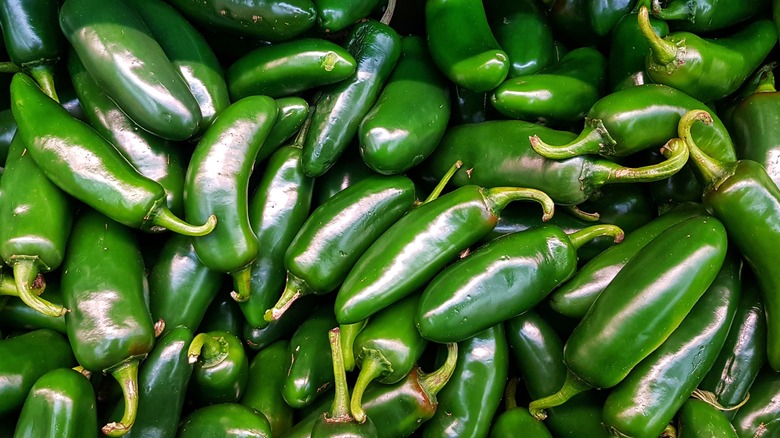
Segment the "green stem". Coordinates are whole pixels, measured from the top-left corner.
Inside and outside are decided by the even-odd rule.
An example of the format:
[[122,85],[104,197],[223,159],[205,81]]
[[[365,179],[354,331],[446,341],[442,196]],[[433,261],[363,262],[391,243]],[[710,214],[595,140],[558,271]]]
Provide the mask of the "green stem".
[[350,409],[353,416],[358,422],[364,422],[366,418],[366,413],[362,406],[362,397],[366,388],[373,380],[392,373],[393,369],[391,364],[379,350],[364,348],[361,355],[362,360],[360,367],[361,368],[354,386],[350,405]]
[[513,377],[508,380],[505,391],[505,411],[508,411],[517,407],[516,394],[516,389],[518,381],[518,377]]
[[647,7],[640,7],[638,14],[638,22],[640,31],[649,44],[653,60],[658,64],[662,66],[666,66],[674,64],[677,59],[678,51],[678,47],[674,44],[660,37],[653,28],[649,18],[649,12]]
[[565,210],[569,212],[573,216],[578,219],[589,222],[594,222],[598,221],[600,217],[600,213],[592,213],[586,212],[581,209],[576,205],[568,205],[564,206]]
[[12,74],[16,73],[21,72],[21,70],[17,65],[12,62],[0,62],[0,73],[12,73]]
[[536,201],[542,206],[543,212],[542,220],[546,221],[552,218],[554,213],[554,201],[545,193],[537,189],[508,187],[495,187],[493,188],[484,189],[483,196],[488,209],[492,214],[498,216],[503,209],[511,202],[520,200],[527,201]]
[[457,170],[462,167],[462,160],[457,160],[450,168],[441,179],[436,186],[423,203],[422,203],[417,206],[426,204],[438,198],[445,187]]
[[582,392],[592,389],[592,387],[569,371],[562,387],[559,391],[551,395],[532,401],[529,405],[529,411],[537,420],[543,420],[547,417],[545,410],[552,407],[560,406],[574,396]]
[[102,432],[106,435],[112,437],[116,437],[124,435],[129,432],[135,421],[137,413],[138,401],[138,375],[139,359],[131,359],[111,371],[112,376],[116,379],[122,389],[125,409],[122,417],[119,422],[110,422],[102,427]]
[[335,395],[332,403],[329,417],[325,421],[349,422],[352,418],[350,414],[349,402],[350,397],[346,377],[346,372],[344,368],[341,346],[340,331],[339,327],[335,327],[329,331],[329,338],[332,355],[333,368],[335,385]]
[[737,410],[745,404],[746,404],[750,397],[749,392],[746,396],[741,402],[734,406],[730,407],[726,407],[719,403],[717,396],[713,393],[709,391],[703,390],[697,388],[691,393],[692,398],[697,399],[709,404],[717,409],[721,411],[733,411]]
[[678,135],[683,141],[696,167],[702,175],[704,186],[707,187],[715,183],[728,175],[729,171],[726,165],[703,152],[696,144],[692,137],[691,130],[693,123],[700,121],[708,125],[713,123],[712,117],[707,111],[701,110],[692,110],[685,114],[681,119],[678,125]]
[[568,235],[575,249],[579,249],[586,243],[597,237],[606,236],[612,237],[615,243],[621,243],[624,237],[624,233],[622,229],[616,225],[606,224],[593,225]]
[[777,91],[775,87],[775,83],[773,71],[770,69],[761,74],[758,85],[755,90],[755,93],[773,93]]
[[238,270],[231,273],[234,284],[234,291],[231,291],[230,296],[237,302],[245,302],[250,298],[251,290],[251,277],[252,273],[251,269],[252,265],[250,264],[241,269]]
[[215,215],[211,215],[203,225],[192,225],[179,218],[170,211],[166,206],[155,208],[151,216],[151,222],[154,226],[163,228],[179,234],[190,236],[203,236],[209,234],[217,226],[217,219]]
[[542,141],[538,135],[529,136],[529,141],[535,152],[544,157],[549,159],[560,160],[588,154],[603,154],[608,155],[617,143],[610,135],[600,119],[588,119],[585,127],[576,138],[569,143],[564,145],[550,145]]
[[301,279],[288,271],[285,288],[281,296],[277,302],[272,308],[265,311],[264,316],[264,320],[269,323],[278,320],[296,300],[305,295],[315,293],[302,278]]
[[344,365],[346,371],[352,371],[355,366],[355,360],[353,346],[356,338],[362,329],[366,326],[368,319],[365,319],[356,323],[348,324],[340,324],[341,338],[341,346]]
[[188,349],[188,360],[191,364],[196,362],[200,359],[204,368],[210,367],[223,361],[229,355],[227,343],[222,337],[215,337],[207,333],[200,333],[194,337]]
[[458,351],[457,343],[447,343],[447,357],[444,364],[438,369],[430,373],[421,373],[419,380],[420,386],[427,395],[430,400],[434,403],[436,394],[441,391],[448,382],[454,372],[457,363]]
[[383,15],[380,20],[381,23],[388,25],[390,22],[393,16],[396,3],[396,0],[389,0],[388,3],[387,7]]
[[39,276],[39,271],[37,265],[37,259],[33,258],[19,258],[14,261],[13,268],[14,275],[17,291],[21,300],[28,306],[42,314],[53,317],[58,317],[65,314],[67,310],[63,306],[52,303],[38,296],[42,290],[37,280]]
[[668,424],[665,428],[663,432],[661,434],[659,438],[676,438],[677,436],[677,430],[672,424]]
[[50,64],[40,64],[29,68],[29,72],[30,74],[44,92],[46,94],[54,100],[59,103],[59,99],[55,87],[52,68]]
[[672,1],[668,3],[666,7],[662,7],[660,0],[652,0],[652,7],[653,15],[663,20],[689,20],[693,13],[691,9],[692,1]]
[[688,149],[680,139],[675,138],[666,143],[660,150],[666,159],[659,163],[641,167],[633,168],[626,167],[605,159],[592,162],[591,177],[593,186],[600,187],[606,184],[615,183],[646,182],[657,181],[674,175],[687,163],[689,155]]

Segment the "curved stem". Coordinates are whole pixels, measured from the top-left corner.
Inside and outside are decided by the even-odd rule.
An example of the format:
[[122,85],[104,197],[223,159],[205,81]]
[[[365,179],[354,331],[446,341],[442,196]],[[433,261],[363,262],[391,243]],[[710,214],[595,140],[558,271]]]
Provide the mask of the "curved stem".
[[660,37],[653,28],[649,18],[649,12],[647,7],[640,7],[638,14],[638,22],[640,31],[649,44],[653,60],[661,66],[666,66],[672,64],[676,61],[678,49],[676,45]]
[[733,411],[737,410],[745,404],[746,404],[750,397],[749,392],[746,396],[741,402],[734,406],[730,407],[726,407],[719,403],[717,396],[713,393],[709,391],[703,390],[697,388],[692,392],[691,396],[696,399],[697,399],[709,404],[717,409],[721,411]]
[[388,3],[387,7],[383,15],[380,20],[381,23],[385,24],[389,24],[393,16],[396,3],[396,0],[389,0]]
[[106,435],[112,437],[122,436],[128,432],[134,424],[137,413],[138,401],[138,373],[139,359],[132,359],[111,371],[112,376],[117,380],[122,389],[125,409],[123,416],[119,422],[111,422],[102,427],[102,432]]
[[251,290],[251,269],[252,265],[250,264],[239,270],[232,272],[231,275],[234,281],[234,291],[231,291],[230,296],[237,302],[245,302],[250,298]]
[[757,93],[772,93],[776,92],[774,75],[772,70],[768,69],[762,73],[760,77],[759,82],[754,92]]
[[446,385],[454,372],[457,363],[458,353],[457,343],[447,343],[447,356],[444,364],[438,369],[430,373],[422,373],[418,379],[421,387],[431,400],[435,399],[436,394]]
[[[349,403],[349,391],[347,383],[341,348],[340,330],[338,326],[329,331],[329,338],[331,350],[335,385],[335,395],[331,407],[329,417],[326,417],[326,421],[333,420],[331,421],[347,422],[351,419]],[[358,422],[365,421],[364,419]]]
[[358,422],[364,422],[366,418],[366,413],[362,406],[362,397],[366,388],[373,380],[393,372],[392,365],[379,350],[364,348],[361,355],[362,359],[360,367],[361,368],[354,386],[350,404],[350,409],[353,416]]
[[723,163],[708,155],[700,149],[693,139],[691,132],[692,125],[698,120],[708,125],[712,124],[713,120],[710,114],[704,110],[692,110],[685,114],[681,119],[678,125],[678,135],[683,141],[697,169],[701,173],[703,181],[705,187],[709,186],[727,175],[728,171]]
[[582,392],[592,389],[592,387],[569,371],[562,387],[559,391],[551,395],[532,401],[529,405],[529,411],[537,420],[543,420],[547,417],[545,410],[552,407],[560,406],[574,396]]
[[508,411],[517,407],[516,394],[516,389],[518,381],[518,377],[513,377],[508,380],[505,390],[505,396],[504,394],[505,402],[505,411]]
[[622,229],[616,225],[606,224],[599,224],[581,230],[568,235],[575,249],[579,249],[586,243],[597,237],[606,236],[612,237],[615,243],[621,243],[624,237],[624,233]]
[[203,236],[209,234],[217,226],[217,219],[215,215],[211,215],[203,225],[192,225],[179,218],[170,211],[166,206],[155,208],[151,216],[151,223],[155,226],[161,227],[176,233],[189,236]]
[[356,338],[362,329],[366,326],[368,319],[365,319],[356,323],[348,324],[340,324],[341,339],[341,347],[345,370],[348,371],[352,371],[355,366],[355,360],[353,346]]
[[592,213],[586,212],[582,210],[576,205],[568,205],[564,206],[565,210],[569,212],[573,216],[578,219],[589,222],[594,222],[598,221],[600,217],[600,213]]
[[52,67],[48,64],[39,64],[28,69],[30,74],[38,84],[42,90],[46,94],[54,100],[59,103],[59,99],[55,87]]
[[591,185],[596,188],[612,183],[647,182],[657,181],[671,176],[678,172],[687,163],[689,155],[688,149],[681,139],[673,138],[660,149],[666,159],[659,163],[641,167],[633,168],[626,167],[605,159],[600,160],[590,163],[592,167]]
[[693,13],[691,9],[691,1],[686,0],[682,1],[672,1],[668,3],[666,7],[662,7],[660,0],[652,0],[652,9],[653,15],[663,20],[690,20]]
[[560,160],[588,154],[598,154],[611,155],[616,142],[609,134],[602,121],[598,119],[589,119],[585,127],[577,137],[568,144],[556,146],[545,143],[536,135],[530,136],[529,141],[535,152],[544,157],[550,159]]
[[302,278],[301,279],[288,271],[285,288],[281,296],[277,302],[272,308],[265,311],[264,316],[264,320],[269,323],[278,320],[296,300],[305,295],[315,293]]
[[417,206],[426,204],[438,198],[441,193],[456,171],[462,167],[462,160],[457,160],[450,168],[441,179],[433,190],[425,200],[425,201],[418,205]]
[[42,314],[53,317],[58,317],[64,315],[67,311],[63,306],[52,303],[45,299],[38,296],[42,290],[40,287],[36,289],[39,274],[36,259],[18,259],[14,262],[13,269],[17,291],[21,300],[28,306]]
[[547,221],[553,217],[555,205],[553,200],[545,193],[539,190],[530,188],[500,187],[484,189],[483,196],[488,209],[493,215],[498,216],[503,209],[511,202],[520,200],[529,201],[536,201],[542,206],[543,212],[542,220]]
[[223,338],[219,337],[215,337],[207,333],[200,333],[194,337],[188,349],[188,362],[192,364],[196,362],[200,359],[203,363],[204,368],[220,362],[226,358],[228,354],[228,350],[227,345]]

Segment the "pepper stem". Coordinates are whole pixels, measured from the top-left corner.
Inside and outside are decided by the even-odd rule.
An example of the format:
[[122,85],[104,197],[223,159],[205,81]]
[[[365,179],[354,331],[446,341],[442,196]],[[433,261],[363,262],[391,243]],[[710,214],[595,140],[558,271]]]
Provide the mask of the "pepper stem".
[[661,4],[660,0],[652,0],[652,9],[653,15],[665,21],[672,20],[683,20],[690,21],[693,15],[693,11],[691,9],[692,2],[686,0],[684,1],[671,1],[664,8]]
[[[326,421],[349,422],[351,418],[349,406],[349,389],[347,383],[342,354],[341,346],[340,327],[335,327],[329,331],[329,338],[332,355],[335,389],[335,395],[331,407],[329,417],[326,417]],[[366,420],[362,420],[361,423]]]
[[653,28],[649,18],[649,12],[647,7],[644,6],[639,8],[638,17],[638,23],[640,31],[649,44],[652,58],[656,63],[663,67],[667,67],[676,61],[678,52],[678,47],[674,44],[660,37]]
[[680,139],[675,138],[668,141],[661,149],[661,152],[667,159],[656,164],[634,168],[626,167],[605,159],[594,161],[592,167],[591,185],[597,188],[607,184],[616,183],[645,182],[652,182],[667,178],[675,174],[687,163],[689,155],[688,149]]
[[350,406],[351,412],[356,421],[363,423],[366,418],[366,413],[362,406],[362,397],[368,385],[374,380],[378,378],[389,374],[393,372],[392,364],[386,358],[382,352],[376,349],[363,348],[360,356],[362,359],[360,367],[361,368],[354,386]]
[[303,279],[301,279],[292,273],[288,271],[287,275],[285,288],[281,296],[277,302],[272,308],[265,311],[264,316],[264,320],[270,323],[279,319],[296,300],[303,296],[314,293],[314,292]]
[[620,227],[609,224],[601,224],[592,226],[583,229],[568,235],[569,238],[574,248],[578,249],[588,242],[597,237],[606,236],[612,237],[615,243],[620,243],[624,238],[624,232]]
[[691,133],[691,129],[694,122],[700,121],[708,125],[712,124],[713,120],[711,116],[707,111],[701,110],[692,110],[685,114],[681,119],[678,125],[678,136],[682,139],[685,146],[689,153],[696,168],[702,176],[704,186],[708,187],[724,177],[729,173],[724,164],[716,159],[703,152],[696,144]]
[[60,102],[56,92],[52,69],[50,65],[46,64],[40,64],[29,68],[29,73],[38,84],[44,93],[58,103]]
[[542,206],[543,212],[542,220],[546,221],[552,218],[554,213],[554,201],[545,193],[539,190],[530,188],[500,187],[483,189],[483,196],[488,209],[492,214],[498,216],[503,209],[511,202],[521,200],[536,201]]
[[205,368],[221,362],[227,357],[228,353],[227,342],[221,337],[215,337],[207,333],[200,333],[194,337],[188,349],[188,361],[191,365],[201,359]]
[[447,343],[447,356],[444,364],[438,369],[430,373],[421,373],[418,379],[420,386],[431,401],[435,403],[436,394],[441,391],[448,382],[454,372],[457,363],[458,351],[457,343]]
[[737,410],[745,404],[746,404],[750,397],[749,392],[746,396],[741,402],[734,406],[730,407],[726,407],[721,404],[718,400],[716,395],[710,391],[702,390],[697,388],[691,394],[692,398],[697,399],[709,404],[717,409],[721,411],[733,411]]
[[538,135],[529,136],[529,141],[535,152],[544,157],[549,159],[560,160],[588,154],[598,154],[611,155],[611,152],[617,143],[610,135],[600,119],[587,119],[585,127],[577,137],[568,144],[556,146],[548,144],[542,141]]
[[250,298],[251,290],[251,264],[230,274],[233,279],[234,289],[235,290],[230,292],[231,297],[237,302],[245,302]]
[[599,220],[600,214],[596,212],[594,213],[586,212],[581,209],[576,205],[568,205],[564,206],[565,210],[569,212],[574,217],[583,221],[591,222],[595,222]]
[[192,225],[179,218],[170,211],[166,206],[155,208],[151,214],[151,224],[157,227],[161,227],[176,233],[189,236],[203,236],[209,234],[217,226],[217,220],[216,216],[212,214],[203,225]]
[[569,371],[562,387],[559,391],[551,395],[532,401],[529,405],[529,413],[538,420],[544,420],[547,415],[545,410],[552,407],[560,406],[574,396],[582,392],[592,389],[592,387]]
[[14,277],[12,276],[3,276],[0,280],[0,296],[19,296],[19,294]]
[[659,438],[676,438],[677,436],[677,429],[671,424],[667,424],[667,425],[661,434]]
[[462,167],[462,160],[457,160],[450,168],[441,179],[433,190],[425,200],[425,201],[418,205],[423,205],[428,203],[438,198],[445,187],[451,179],[455,172]]
[[518,379],[517,377],[513,377],[508,380],[505,390],[505,411],[508,411],[517,407],[516,394],[516,390]]
[[0,73],[17,73],[21,71],[21,69],[15,64],[14,63],[9,61],[10,62],[0,62]]
[[396,3],[396,0],[389,0],[388,3],[387,7],[384,12],[382,18],[381,16],[380,22],[386,25],[388,25],[390,22],[393,16]]
[[355,360],[353,346],[356,338],[362,329],[366,326],[368,319],[365,319],[356,323],[348,324],[340,324],[342,357],[343,357],[344,365],[346,371],[352,371],[355,366]]
[[17,292],[19,297],[26,305],[42,314],[53,317],[58,317],[65,314],[67,311],[63,306],[52,303],[45,299],[38,296],[43,290],[38,283],[39,272],[36,264],[38,259],[32,258],[19,258],[14,261],[13,269]]
[[116,437],[124,435],[129,432],[135,421],[137,413],[138,401],[138,375],[139,359],[131,359],[111,371],[112,376],[118,381],[122,389],[125,409],[123,416],[119,422],[111,422],[103,426],[101,430],[106,435],[112,437]]
[[757,93],[773,93],[777,91],[775,87],[775,83],[773,71],[770,68],[762,73],[760,77],[759,82],[754,92]]

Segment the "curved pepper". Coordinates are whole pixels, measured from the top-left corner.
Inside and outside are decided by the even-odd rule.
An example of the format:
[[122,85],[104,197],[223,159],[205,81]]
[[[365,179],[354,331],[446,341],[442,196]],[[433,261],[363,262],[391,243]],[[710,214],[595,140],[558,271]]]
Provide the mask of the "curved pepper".
[[519,431],[522,431],[524,436],[528,438],[553,438],[544,423],[531,416],[527,409],[523,407],[518,407],[515,397],[517,383],[518,379],[513,377],[507,383],[504,396],[505,404],[505,410],[496,416],[490,431],[490,438],[511,438],[516,436]]
[[[210,233],[216,223],[216,217],[210,216],[202,226],[190,225],[172,214],[167,205],[167,196],[162,186],[137,172],[115,148],[90,127],[74,118],[63,108],[43,93],[30,78],[22,74],[17,74],[12,81],[12,112],[18,124],[19,132],[30,154],[49,179],[64,191],[112,219],[127,226],[153,231],[169,230],[183,234],[200,235]],[[39,123],[44,119],[48,123]]]
[[711,32],[724,29],[748,20],[757,15],[770,4],[770,0],[755,0],[747,2],[739,1],[699,0],[668,0],[662,5],[659,0],[652,0],[652,14],[657,17],[667,22],[676,30],[683,30],[695,33]]
[[[302,130],[308,119],[309,111],[309,106],[306,100],[300,97],[293,96],[276,99],[278,110],[277,117],[273,127],[266,138],[255,159],[256,164],[265,160],[294,135]],[[300,144],[300,140],[295,142]]]
[[246,406],[236,403],[223,403],[203,407],[192,412],[183,420],[176,434],[177,438],[204,438],[208,437],[233,438],[253,437],[268,438],[272,437],[270,426],[267,419],[260,413]]
[[191,382],[188,386],[189,392],[189,399],[197,406],[224,403],[236,403],[241,397],[247,384],[249,363],[242,344],[236,336],[230,333],[221,331],[211,331],[196,335],[188,348],[187,355],[190,364],[195,364],[192,371]]
[[281,392],[286,374],[290,366],[291,358],[288,353],[288,347],[289,341],[285,339],[275,342],[260,350],[251,361],[249,368],[249,377],[244,393],[240,399],[240,403],[262,413],[268,419],[273,436],[283,436],[292,427],[294,410],[284,400]]
[[739,437],[768,438],[776,435],[780,430],[780,374],[768,367],[764,367],[756,378],[750,389],[751,398],[738,410],[732,421]]
[[299,409],[309,405],[319,396],[333,385],[334,380],[333,365],[331,361],[323,361],[331,351],[328,332],[337,325],[331,309],[327,307],[319,308],[295,330],[290,341],[288,353],[292,359],[290,367],[287,372],[282,391],[283,398],[291,407]]
[[499,45],[506,52],[509,62],[508,78],[533,74],[555,62],[555,52],[552,28],[547,17],[538,1],[534,0],[507,1],[502,0],[488,0],[483,3],[490,27]]
[[340,324],[349,324],[358,322],[419,289],[462,251],[476,242],[496,226],[499,213],[509,202],[521,200],[534,201],[542,205],[544,217],[549,218],[553,213],[553,201],[544,193],[536,189],[502,187],[486,189],[472,185],[463,187],[444,195],[413,210],[392,225],[363,253],[345,279],[336,297],[335,308],[336,317]]

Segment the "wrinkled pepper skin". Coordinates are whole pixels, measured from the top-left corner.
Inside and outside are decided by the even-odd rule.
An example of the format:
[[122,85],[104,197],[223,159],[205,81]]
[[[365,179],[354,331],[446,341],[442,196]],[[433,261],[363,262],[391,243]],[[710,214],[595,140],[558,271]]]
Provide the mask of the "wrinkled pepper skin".
[[235,101],[251,95],[265,95],[275,98],[297,94],[303,91],[341,81],[346,79],[354,73],[357,66],[355,59],[346,49],[328,40],[313,38],[302,38],[291,41],[258,48],[248,53],[231,65],[226,74],[230,96]]
[[702,0],[671,0],[661,6],[660,2],[653,1],[652,14],[665,21],[675,30],[682,30],[695,33],[704,33],[725,29],[750,19],[769,6],[770,2],[766,0],[756,0],[748,2],[736,1]]
[[242,395],[247,383],[249,363],[241,341],[232,333],[220,331],[213,331],[198,334],[190,345],[188,353],[189,361],[195,365],[192,371],[191,382],[188,386],[188,400],[198,407],[223,403],[237,403]]
[[223,403],[208,406],[195,410],[184,419],[176,434],[177,438],[241,438],[248,437],[271,438],[271,430],[267,419],[260,413],[246,406],[236,403]]
[[489,25],[483,3],[478,0],[428,0],[425,4],[426,31],[431,57],[440,70],[454,83],[475,92],[485,92],[493,89],[506,79],[509,69],[509,59],[496,40]]
[[240,403],[261,413],[267,418],[273,436],[282,436],[293,426],[294,409],[285,402],[281,393],[285,377],[290,365],[291,357],[288,353],[288,347],[289,341],[285,339],[275,342],[260,350],[251,361],[249,369],[249,378],[243,395],[240,399]]
[[98,429],[96,400],[94,390],[88,379],[77,371],[67,368],[58,368],[46,373],[37,380],[30,390],[23,407],[13,437],[68,438],[96,438]]
[[612,430],[625,435],[637,437],[655,437],[659,436],[701,381],[714,362],[725,341],[736,311],[741,291],[740,272],[743,264],[736,254],[730,253],[714,281],[678,327],[664,342],[661,346],[636,366],[623,381],[611,390],[605,402],[603,414],[605,424]]
[[[196,133],[202,121],[199,105],[184,79],[174,66],[140,15],[121,0],[67,0],[60,10],[60,28],[92,77],[130,118],[143,128],[161,137],[173,140],[184,140]],[[125,66],[129,63],[143,67],[130,69]]]
[[503,325],[498,324],[481,332],[466,340],[458,343],[458,359],[452,377],[437,396],[438,404],[435,415],[422,425],[422,436],[432,438],[474,436],[486,436],[490,430],[491,423],[502,399],[509,368],[509,350]]
[[[500,47],[504,50],[508,57],[509,63],[508,78],[533,74],[556,62],[552,28],[541,6],[537,0],[523,0],[511,2],[500,0],[488,0],[483,3],[490,27]],[[524,38],[518,38],[521,34]]]
[[738,438],[733,425],[729,421],[724,412],[719,410],[709,403],[692,398],[690,398],[683,404],[678,413],[678,421],[677,432],[679,437],[684,438]]
[[360,153],[365,163],[373,170],[382,174],[397,174],[405,172],[417,165],[431,154],[438,144],[450,120],[451,102],[446,81],[430,60],[430,56],[424,38],[416,36],[408,36],[401,39],[401,54],[396,66],[372,109],[368,112],[360,123],[357,133],[360,147]]
[[289,406],[298,409],[309,405],[319,396],[333,385],[334,374],[332,361],[323,360],[330,356],[331,350],[328,336],[328,332],[337,325],[331,309],[327,307],[321,307],[311,316],[301,324],[292,336],[290,340],[288,353],[292,359],[282,387],[282,395]]
[[780,432],[780,374],[765,366],[757,377],[750,389],[750,398],[737,412],[732,422],[740,438],[767,438],[775,436]]
[[63,335],[48,329],[40,329],[0,341],[0,353],[4,359],[0,364],[0,414],[9,414],[17,412],[23,405],[30,390],[41,376],[55,369],[75,366],[76,362],[67,339]]

